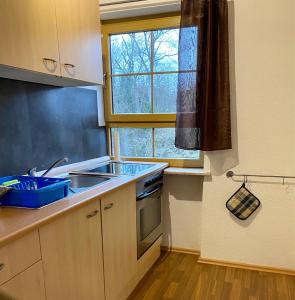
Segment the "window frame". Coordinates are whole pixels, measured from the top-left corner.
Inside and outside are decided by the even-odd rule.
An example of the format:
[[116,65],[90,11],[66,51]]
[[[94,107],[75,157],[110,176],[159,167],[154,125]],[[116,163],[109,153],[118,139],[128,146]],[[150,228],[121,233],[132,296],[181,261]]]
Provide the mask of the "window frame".
[[[148,16],[137,18],[133,18],[105,21],[102,24],[102,50],[105,74],[104,75],[104,100],[105,116],[109,154],[112,159],[111,142],[111,128],[129,127],[144,128],[168,128],[175,127],[176,118],[176,114],[172,113],[130,114],[112,114],[112,97],[111,74],[110,66],[111,66],[109,49],[109,35],[131,32],[139,32],[147,30],[153,30],[173,28],[179,27],[180,21],[180,14],[167,14],[169,15]],[[203,154],[201,150],[198,159],[160,158],[153,157],[149,158],[129,157],[121,157],[125,160],[134,161],[143,161],[168,162],[170,166],[183,167],[203,167]],[[160,72],[164,74],[177,73],[168,71],[166,72]]]

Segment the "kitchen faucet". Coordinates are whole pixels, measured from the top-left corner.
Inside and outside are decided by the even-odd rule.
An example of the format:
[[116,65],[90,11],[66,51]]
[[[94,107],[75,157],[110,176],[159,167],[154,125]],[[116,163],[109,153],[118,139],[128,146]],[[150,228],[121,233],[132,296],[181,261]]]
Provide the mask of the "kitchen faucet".
[[[62,163],[67,162],[70,160],[66,157],[65,157],[63,158],[62,158],[54,162],[41,176],[42,177],[43,177],[49,173],[54,167]],[[35,167],[31,169],[26,173],[30,176],[36,176],[37,171],[36,173],[37,168]]]

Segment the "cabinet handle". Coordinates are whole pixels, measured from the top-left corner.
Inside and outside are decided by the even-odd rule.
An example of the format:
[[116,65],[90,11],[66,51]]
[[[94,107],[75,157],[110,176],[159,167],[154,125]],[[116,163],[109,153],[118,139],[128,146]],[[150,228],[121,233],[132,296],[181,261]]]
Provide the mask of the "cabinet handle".
[[103,210],[107,210],[112,208],[114,204],[112,203],[111,203],[103,208],[105,209]]
[[0,271],[4,269],[5,265],[4,263],[0,263]]
[[75,68],[76,66],[74,64],[66,63],[63,65],[66,67],[70,67]]
[[99,211],[97,210],[94,211],[86,216],[87,218],[91,218],[97,215]]
[[49,61],[54,63],[55,65],[57,62],[55,59],[49,58],[44,57],[43,60],[44,62]]

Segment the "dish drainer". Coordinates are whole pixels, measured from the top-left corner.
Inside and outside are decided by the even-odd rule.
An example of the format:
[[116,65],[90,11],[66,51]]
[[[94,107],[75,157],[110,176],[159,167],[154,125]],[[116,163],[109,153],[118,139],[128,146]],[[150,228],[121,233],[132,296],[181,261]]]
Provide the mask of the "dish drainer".
[[19,182],[8,186],[12,189],[2,196],[0,200],[1,206],[8,206],[28,208],[39,208],[61,199],[67,196],[69,192],[69,186],[71,182],[69,179],[55,178],[42,177],[26,176],[9,176],[5,177],[0,177],[0,185],[9,181],[16,180]]

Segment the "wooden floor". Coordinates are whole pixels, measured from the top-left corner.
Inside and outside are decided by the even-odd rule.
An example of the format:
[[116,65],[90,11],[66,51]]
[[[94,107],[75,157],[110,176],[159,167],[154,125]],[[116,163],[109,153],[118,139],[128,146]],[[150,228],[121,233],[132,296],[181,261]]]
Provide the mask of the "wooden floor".
[[128,299],[133,300],[145,299],[146,300],[171,299],[184,300],[205,300],[209,299],[220,300],[236,300],[245,299],[254,300],[258,299],[269,300],[295,300],[295,277],[291,276],[247,270],[225,267],[202,264],[197,263],[198,257],[193,255],[177,253],[163,253],[160,259],[146,276]]

